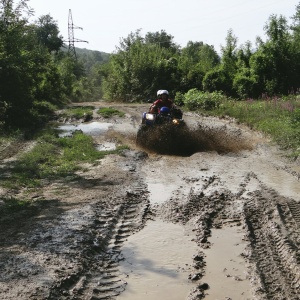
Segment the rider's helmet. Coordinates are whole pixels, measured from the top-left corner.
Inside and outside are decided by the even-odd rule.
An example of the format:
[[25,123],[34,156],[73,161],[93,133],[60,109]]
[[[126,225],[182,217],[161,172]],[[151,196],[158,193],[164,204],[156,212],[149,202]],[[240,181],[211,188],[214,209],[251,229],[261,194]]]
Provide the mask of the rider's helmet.
[[170,113],[170,109],[167,107],[161,107],[160,112],[160,114],[166,115]]
[[161,94],[161,90],[158,90],[157,92],[157,96],[160,96]]
[[160,95],[167,94],[165,95],[169,95],[169,92],[166,90],[160,90]]

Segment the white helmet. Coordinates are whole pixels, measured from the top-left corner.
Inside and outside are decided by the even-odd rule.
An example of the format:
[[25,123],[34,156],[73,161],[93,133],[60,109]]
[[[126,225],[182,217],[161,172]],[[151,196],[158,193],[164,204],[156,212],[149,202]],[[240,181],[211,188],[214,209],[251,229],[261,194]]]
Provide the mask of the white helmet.
[[160,95],[164,94],[169,95],[169,92],[166,90],[160,90]]
[[161,94],[161,90],[158,90],[157,92],[157,96],[160,96]]

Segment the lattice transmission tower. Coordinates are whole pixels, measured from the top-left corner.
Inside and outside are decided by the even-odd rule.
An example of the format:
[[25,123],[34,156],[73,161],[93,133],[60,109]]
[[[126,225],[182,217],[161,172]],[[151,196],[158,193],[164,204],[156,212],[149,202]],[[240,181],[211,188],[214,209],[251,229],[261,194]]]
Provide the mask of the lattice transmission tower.
[[75,48],[75,42],[83,42],[88,43],[87,41],[81,40],[74,37],[74,29],[81,29],[82,31],[82,28],[74,25],[73,22],[72,14],[71,9],[69,9],[68,26],[68,41],[69,45],[68,52],[70,56],[76,59],[77,59]]

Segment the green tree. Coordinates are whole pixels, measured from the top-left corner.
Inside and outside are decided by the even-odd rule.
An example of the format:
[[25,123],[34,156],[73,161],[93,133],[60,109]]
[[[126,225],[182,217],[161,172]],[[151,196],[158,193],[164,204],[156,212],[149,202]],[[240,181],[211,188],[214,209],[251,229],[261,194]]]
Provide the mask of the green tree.
[[242,99],[249,98],[255,98],[259,96],[259,92],[257,80],[258,80],[257,75],[253,74],[253,70],[250,67],[250,61],[253,51],[251,50],[252,46],[250,42],[247,42],[237,50],[237,69],[233,81],[233,88],[237,96]]
[[35,31],[37,36],[38,42],[42,45],[46,47],[49,51],[50,52],[55,51],[53,52],[58,52],[63,45],[63,38],[59,33],[57,22],[48,14],[48,15],[41,16],[36,23]]
[[217,91],[221,91],[225,94],[230,96],[234,96],[235,92],[233,88],[233,82],[235,75],[237,71],[237,37],[233,33],[232,28],[228,32],[226,39],[226,45],[221,47],[221,53],[222,51],[221,59],[221,63],[211,70],[206,73],[203,80],[203,90],[210,92]]
[[264,43],[262,42],[258,50],[254,53],[250,59],[250,66],[257,78],[262,94],[266,93],[268,95],[287,94],[294,89],[294,83],[290,80],[296,75],[293,58],[294,57],[293,53],[292,40],[286,18],[282,16],[271,15],[268,22],[264,28],[267,35],[267,41]]
[[165,48],[172,51],[174,53],[175,53],[179,50],[179,46],[173,41],[174,37],[171,35],[167,34],[165,30],[161,30],[160,32],[155,32],[153,33],[149,32],[145,35],[144,42],[147,44],[155,44],[162,48]]
[[36,32],[36,25],[29,24],[27,17],[33,12],[28,8],[27,1],[21,1],[16,5],[10,0],[5,1],[1,0],[0,20],[0,95],[1,107],[6,107],[5,112],[2,116],[2,123],[9,127],[16,127],[23,128],[33,126],[45,121],[54,108],[53,104],[60,104],[63,98],[63,84],[54,57],[49,53],[49,49],[38,39]]
[[179,59],[179,68],[181,72],[181,87],[180,85],[182,91],[187,91],[194,88],[201,90],[203,89],[202,84],[203,79],[206,73],[220,63],[220,59],[213,47],[203,43],[204,42],[195,42],[189,41],[186,47],[183,48]]
[[167,47],[161,47],[160,43],[150,42],[150,36],[154,37],[148,33],[147,43],[141,35],[139,30],[134,33],[130,33],[128,37],[121,40],[117,53],[112,54],[109,63],[102,68],[102,75],[104,79],[104,89],[106,98],[125,101],[130,100],[146,99],[156,94],[156,90],[163,87],[167,88],[172,92],[176,91],[179,83],[179,79],[177,75],[178,63],[177,54],[174,54],[174,50]]

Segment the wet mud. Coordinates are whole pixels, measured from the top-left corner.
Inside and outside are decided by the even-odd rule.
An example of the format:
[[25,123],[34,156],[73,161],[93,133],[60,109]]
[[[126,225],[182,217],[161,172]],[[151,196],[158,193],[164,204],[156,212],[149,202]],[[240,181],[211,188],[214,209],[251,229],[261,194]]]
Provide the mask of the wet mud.
[[[95,299],[187,299],[299,299],[300,281],[300,167],[294,162],[288,161],[280,150],[260,134],[238,124],[234,120],[211,118],[191,113],[183,114],[187,126],[181,131],[168,132],[164,128],[146,135],[144,144],[135,142],[144,106],[118,104],[116,108],[126,113],[125,118],[113,117],[108,120],[94,114],[94,121],[112,124],[107,130],[93,136],[98,147],[122,141],[131,147],[120,155],[108,155],[97,165],[90,165],[80,172],[76,181],[64,180],[48,182],[39,190],[24,189],[12,190],[0,188],[0,269],[0,299]],[[9,197],[25,197],[31,199],[32,204],[20,211],[6,212],[3,203]],[[19,150],[12,151],[13,144],[1,148],[1,170],[5,169],[18,152],[27,150],[30,145],[17,146]],[[88,105],[106,106],[100,102]]]

